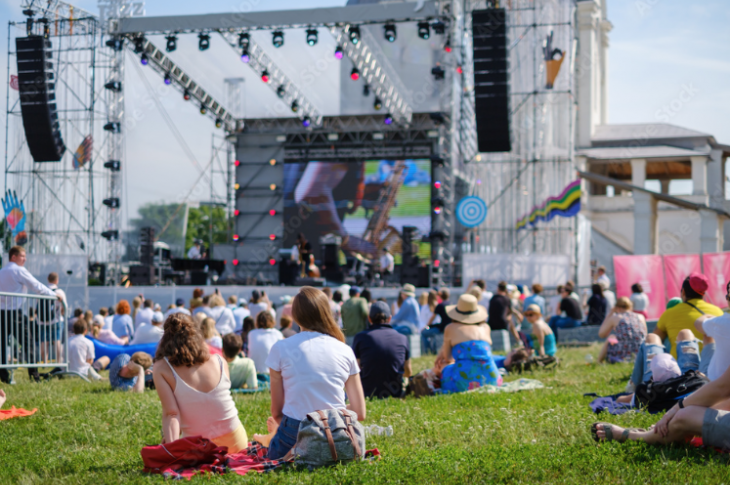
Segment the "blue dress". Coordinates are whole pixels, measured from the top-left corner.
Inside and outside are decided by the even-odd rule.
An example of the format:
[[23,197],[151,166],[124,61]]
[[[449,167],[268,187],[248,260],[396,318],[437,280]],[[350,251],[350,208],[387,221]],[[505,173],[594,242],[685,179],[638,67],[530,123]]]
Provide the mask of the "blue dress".
[[441,392],[446,394],[463,392],[487,385],[501,386],[502,379],[491,353],[491,347],[489,343],[481,340],[473,340],[458,344],[452,348],[452,353],[455,363],[444,368],[442,372],[441,387]]

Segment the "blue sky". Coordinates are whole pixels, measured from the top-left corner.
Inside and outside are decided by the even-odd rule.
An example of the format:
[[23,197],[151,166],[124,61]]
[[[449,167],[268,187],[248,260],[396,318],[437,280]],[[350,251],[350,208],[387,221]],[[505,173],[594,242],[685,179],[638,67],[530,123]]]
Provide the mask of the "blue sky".
[[[609,123],[667,122],[710,133],[720,142],[730,144],[730,28],[730,11],[727,0],[708,0],[693,3],[677,0],[609,0],[608,15],[614,27],[610,35],[609,66]],[[143,102],[147,92],[139,76],[143,75],[156,87],[160,81],[155,74],[129,66],[127,72],[127,99],[141,114],[141,121],[127,139],[127,194],[126,209],[133,218],[139,205],[152,201],[180,201],[199,177],[198,171],[179,145],[155,107]],[[147,1],[147,16],[334,6],[344,5],[345,0],[239,0],[232,2],[203,2],[187,0]],[[195,47],[196,38],[182,40],[175,58],[191,66],[191,74],[219,97],[225,96],[221,76],[214,68],[222,68],[226,76],[239,75],[248,79],[250,75],[225,46],[215,45],[202,58]],[[177,92],[167,92],[160,100],[201,166],[206,165],[211,154],[211,135],[217,132],[209,119],[198,115],[196,107],[181,101]],[[245,97],[247,105],[263,103],[276,109],[278,101],[272,93],[258,91],[262,86],[246,83],[250,88]],[[0,0],[0,23],[5,27],[9,19],[22,20],[18,0]],[[96,1],[80,0],[72,3],[93,13],[97,13]],[[192,200],[207,200],[209,189],[199,183]],[[7,52],[6,33],[0,36],[0,52]],[[6,54],[0,54],[0,72],[6,73]],[[681,94],[688,89],[692,94],[687,102]],[[184,55],[192,52],[196,62],[191,63]],[[0,105],[4,109],[5,98],[3,94]],[[0,141],[4,145],[4,129]]]

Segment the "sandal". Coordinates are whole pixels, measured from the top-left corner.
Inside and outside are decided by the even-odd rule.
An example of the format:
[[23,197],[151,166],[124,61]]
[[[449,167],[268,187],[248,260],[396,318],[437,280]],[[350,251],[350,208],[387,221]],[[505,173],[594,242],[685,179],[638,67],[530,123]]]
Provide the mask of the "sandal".
[[[647,430],[640,428],[627,428],[622,432],[620,436],[616,437],[613,434],[613,425],[609,423],[601,422],[595,422],[591,427],[591,433],[593,438],[596,442],[607,441],[616,441],[621,443],[625,442],[628,438],[630,432],[644,432]],[[597,427],[599,424],[604,426],[605,438],[602,439],[598,437],[597,432]]]

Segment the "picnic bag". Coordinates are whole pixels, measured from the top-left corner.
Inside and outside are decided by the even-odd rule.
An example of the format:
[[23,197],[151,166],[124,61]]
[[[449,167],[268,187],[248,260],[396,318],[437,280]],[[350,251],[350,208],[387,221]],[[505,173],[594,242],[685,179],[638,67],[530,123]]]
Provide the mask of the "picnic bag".
[[357,414],[352,411],[340,409],[330,409],[309,413],[305,419],[300,423],[296,442],[290,453],[296,463],[313,467],[332,465],[337,463],[355,461],[363,458],[365,448],[364,429],[357,419]]
[[559,365],[559,359],[553,356],[531,356],[524,358],[514,357],[509,365],[505,367],[509,372],[521,374],[523,372],[539,369],[545,369],[543,370],[551,369]]
[[635,399],[637,407],[646,408],[650,414],[656,413],[669,410],[674,406],[679,399],[694,392],[710,381],[704,374],[694,370],[688,370],[686,373],[678,377],[661,382],[648,381],[637,386],[635,392]]

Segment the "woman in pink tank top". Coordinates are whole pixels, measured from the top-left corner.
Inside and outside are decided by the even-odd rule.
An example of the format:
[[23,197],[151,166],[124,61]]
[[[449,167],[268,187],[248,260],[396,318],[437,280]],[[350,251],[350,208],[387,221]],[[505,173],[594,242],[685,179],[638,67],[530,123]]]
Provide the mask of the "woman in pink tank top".
[[248,441],[246,432],[238,417],[238,413],[230,393],[230,382],[228,366],[219,355],[212,356],[200,330],[191,317],[180,313],[169,315],[164,325],[164,333],[157,350],[153,374],[156,389],[162,405],[162,431],[164,442],[168,443],[182,437],[199,436],[209,439],[219,446],[227,446],[229,453],[235,453],[247,447]]

